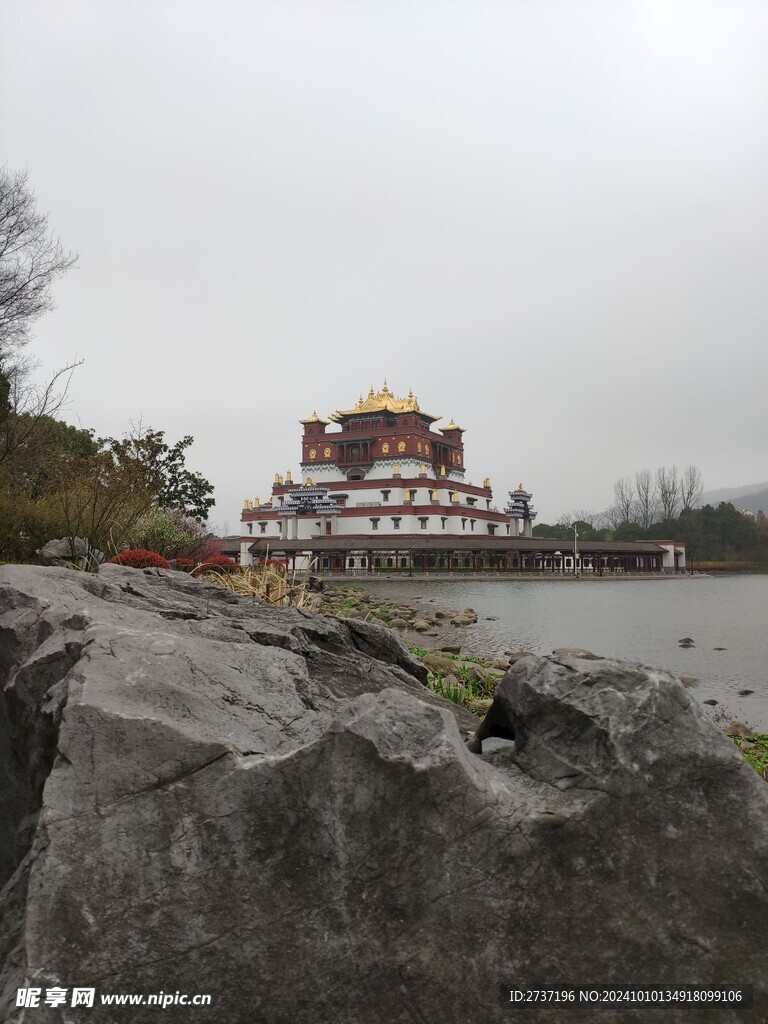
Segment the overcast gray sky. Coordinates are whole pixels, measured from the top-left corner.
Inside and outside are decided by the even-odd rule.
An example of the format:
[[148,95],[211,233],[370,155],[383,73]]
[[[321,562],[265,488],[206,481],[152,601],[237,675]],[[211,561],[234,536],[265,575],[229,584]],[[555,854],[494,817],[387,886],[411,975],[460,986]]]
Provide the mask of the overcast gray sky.
[[235,532],[243,497],[267,496],[275,471],[298,470],[301,417],[352,406],[359,393],[386,380],[398,395],[412,387],[424,409],[464,425],[468,479],[491,477],[498,503],[520,480],[531,490],[542,521],[576,508],[602,509],[611,502],[614,479],[648,466],[697,463],[708,489],[767,480],[768,274],[768,3],[739,0],[527,0],[278,0],[267,2],[0,0],[0,163],[24,169],[65,245],[80,252],[79,265],[56,288],[57,308],[38,324],[33,349],[48,373],[77,355],[86,361],[73,377],[68,419],[119,436],[138,418],[176,439],[189,432],[197,439],[187,462],[216,484],[215,522]]

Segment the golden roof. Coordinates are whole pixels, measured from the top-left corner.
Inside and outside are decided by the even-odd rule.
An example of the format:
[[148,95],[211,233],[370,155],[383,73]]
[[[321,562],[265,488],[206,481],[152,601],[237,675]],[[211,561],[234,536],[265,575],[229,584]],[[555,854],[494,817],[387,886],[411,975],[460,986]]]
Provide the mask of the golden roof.
[[416,398],[410,389],[406,398],[397,398],[389,388],[385,379],[382,389],[375,393],[372,385],[365,400],[361,394],[354,408],[346,410],[338,410],[329,417],[336,422],[341,422],[344,418],[367,413],[386,412],[398,414],[410,412],[417,412],[425,419],[432,421],[438,420],[442,417],[425,413],[420,407]]
[[318,423],[328,425],[330,421],[326,420],[320,418],[314,409],[311,417],[297,421],[302,424],[309,424]]
[[465,432],[465,428],[461,427],[456,424],[453,419],[449,422],[446,426],[439,428],[442,432],[445,432],[453,430],[457,430],[461,432]]

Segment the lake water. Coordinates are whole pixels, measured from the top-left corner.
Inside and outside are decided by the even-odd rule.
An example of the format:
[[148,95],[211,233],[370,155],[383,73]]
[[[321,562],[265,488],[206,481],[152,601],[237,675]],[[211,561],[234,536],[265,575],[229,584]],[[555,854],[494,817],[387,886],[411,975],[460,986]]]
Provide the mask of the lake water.
[[[475,608],[480,622],[461,631],[462,651],[496,656],[507,650],[524,649],[546,654],[558,647],[583,647],[597,654],[636,661],[698,678],[701,682],[690,691],[700,702],[711,697],[721,702],[711,713],[724,713],[768,733],[768,575],[727,575],[634,580],[611,579],[561,580],[455,580],[445,581],[414,579],[365,581],[363,587],[372,593],[396,599],[416,598],[454,609]],[[696,645],[685,650],[678,647],[678,639],[692,637]],[[741,688],[755,691],[748,697],[738,696]]]

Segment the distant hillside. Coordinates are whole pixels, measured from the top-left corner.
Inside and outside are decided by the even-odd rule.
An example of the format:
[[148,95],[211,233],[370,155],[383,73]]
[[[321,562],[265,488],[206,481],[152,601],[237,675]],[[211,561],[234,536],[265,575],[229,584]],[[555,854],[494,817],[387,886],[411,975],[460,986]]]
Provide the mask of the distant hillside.
[[738,509],[746,509],[755,513],[761,510],[768,514],[768,482],[740,487],[726,488],[705,492],[702,496],[701,505],[709,504],[715,506],[722,502],[730,502]]

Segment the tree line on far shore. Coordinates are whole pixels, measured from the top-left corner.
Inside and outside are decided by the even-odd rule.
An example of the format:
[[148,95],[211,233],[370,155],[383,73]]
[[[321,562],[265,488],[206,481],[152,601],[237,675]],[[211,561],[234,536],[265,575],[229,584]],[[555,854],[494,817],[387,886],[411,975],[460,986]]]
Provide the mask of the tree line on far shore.
[[700,506],[703,484],[699,468],[691,464],[681,474],[676,467],[658,469],[653,473],[647,469],[615,482],[614,501],[610,508],[600,513],[577,510],[560,517],[555,524],[540,523],[532,529],[535,537],[574,541],[574,527],[578,538],[584,541],[617,541],[674,540],[686,544],[688,563],[713,562],[768,564],[768,521],[761,511],[755,516],[743,514],[730,503]]

